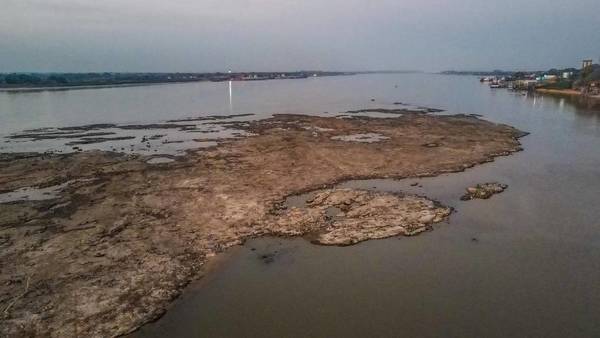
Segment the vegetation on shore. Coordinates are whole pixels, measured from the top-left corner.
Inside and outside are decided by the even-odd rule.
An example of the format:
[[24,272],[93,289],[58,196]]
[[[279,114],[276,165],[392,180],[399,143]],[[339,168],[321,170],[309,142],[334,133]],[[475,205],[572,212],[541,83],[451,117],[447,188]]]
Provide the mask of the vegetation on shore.
[[214,81],[247,80],[290,79],[305,78],[315,76],[329,76],[348,75],[352,73],[344,72],[306,71],[298,71],[296,72],[247,72],[225,73],[218,72],[214,73],[119,73],[105,72],[83,73],[0,73],[0,88],[23,88],[56,87],[97,86],[162,83],[181,82]]

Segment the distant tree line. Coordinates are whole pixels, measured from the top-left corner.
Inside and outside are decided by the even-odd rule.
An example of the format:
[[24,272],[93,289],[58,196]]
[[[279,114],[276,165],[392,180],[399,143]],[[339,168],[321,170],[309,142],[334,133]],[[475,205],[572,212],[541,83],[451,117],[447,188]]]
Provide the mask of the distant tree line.
[[44,73],[12,73],[8,74],[0,74],[0,86],[8,87],[49,86],[69,86],[126,84],[163,82],[186,81],[196,81],[205,79],[205,77],[198,74],[187,74],[177,73],[173,74],[153,73],[54,73],[50,74]]
[[0,73],[0,87],[8,88],[13,87],[51,87],[74,86],[112,85],[131,84],[158,83],[179,82],[212,81],[242,80],[251,78],[254,79],[283,79],[304,78],[310,76],[326,76],[347,75],[351,73],[335,72],[311,71],[300,71],[298,72],[260,72],[238,73],[122,73],[26,73]]
[[462,71],[450,70],[448,71],[442,71],[441,74],[448,75],[464,75],[485,76],[495,76],[499,77],[504,76],[511,76],[516,72],[512,71],[495,70],[491,71]]

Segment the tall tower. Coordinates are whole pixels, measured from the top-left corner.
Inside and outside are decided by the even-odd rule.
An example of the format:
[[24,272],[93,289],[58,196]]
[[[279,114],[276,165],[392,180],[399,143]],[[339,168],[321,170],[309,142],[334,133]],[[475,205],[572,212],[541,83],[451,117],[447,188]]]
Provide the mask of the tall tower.
[[584,72],[590,68],[592,67],[593,61],[594,60],[589,59],[587,60],[583,60],[582,63],[582,71]]

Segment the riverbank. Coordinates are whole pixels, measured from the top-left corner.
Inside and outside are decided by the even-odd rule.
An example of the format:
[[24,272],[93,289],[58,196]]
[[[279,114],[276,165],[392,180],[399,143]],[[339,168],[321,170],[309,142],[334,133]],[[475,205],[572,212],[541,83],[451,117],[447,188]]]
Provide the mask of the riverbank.
[[88,89],[153,85],[162,84],[201,82],[246,81],[258,81],[282,79],[303,79],[312,77],[355,75],[357,73],[346,72],[304,71],[302,72],[233,72],[223,73],[54,73],[6,74],[0,73],[0,92],[58,91],[76,89]]
[[552,89],[538,88],[537,87],[536,92],[543,94],[548,94],[568,96],[580,96],[582,95],[580,91],[572,89]]
[[[218,146],[193,152],[171,163],[148,164],[143,156],[94,151],[65,155],[5,156],[0,172],[0,191],[7,192],[33,186],[44,188],[68,183],[56,198],[0,204],[0,236],[2,271],[0,275],[0,303],[4,312],[2,333],[11,335],[68,336],[112,336],[126,333],[159,316],[188,282],[197,277],[204,263],[217,254],[249,238],[267,235],[290,236],[311,235],[323,244],[347,245],[371,238],[415,234],[448,216],[447,209],[425,198],[387,194],[368,194],[359,190],[333,191],[326,189],[336,183],[355,178],[389,177],[394,178],[429,176],[458,171],[520,150],[518,139],[523,133],[509,126],[495,124],[467,115],[435,116],[423,112],[382,111],[398,118],[378,119],[363,117],[346,118],[279,115],[265,120],[249,122],[217,122],[256,136],[220,142]],[[317,190],[321,197],[306,210],[282,207],[286,196]],[[400,210],[421,214],[402,223],[390,223]],[[338,207],[343,212],[330,216],[331,207]],[[369,228],[356,227],[367,217]]]
[[62,86],[52,86],[30,87],[14,87],[0,88],[0,92],[16,93],[25,92],[55,91],[60,91],[80,89],[91,89],[114,88],[118,88],[135,87],[146,86],[159,85],[181,83],[189,83],[187,82],[161,82],[159,83],[143,83],[121,84],[94,85],[84,85]]
[[600,96],[587,95],[583,95],[581,91],[572,89],[549,89],[540,88],[536,89],[537,94],[538,93],[551,95],[562,96],[577,97],[582,99],[599,100],[600,100]]

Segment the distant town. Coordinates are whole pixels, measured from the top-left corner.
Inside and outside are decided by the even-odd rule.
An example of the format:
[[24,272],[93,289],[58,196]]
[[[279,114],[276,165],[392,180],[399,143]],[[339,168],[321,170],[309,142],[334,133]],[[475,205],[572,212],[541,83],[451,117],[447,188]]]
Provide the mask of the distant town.
[[580,68],[551,69],[546,71],[509,71],[495,70],[490,72],[480,71],[445,71],[441,74],[452,75],[471,75],[480,76],[481,83],[488,83],[491,89],[502,88],[506,88],[514,90],[522,90],[553,94],[580,96],[600,99],[600,64],[596,64],[590,59],[583,60]]
[[215,82],[222,81],[251,81],[285,79],[300,79],[314,77],[352,75],[356,73],[342,72],[312,71],[297,71],[295,72],[243,72],[189,73],[124,73],[104,72],[82,73],[0,73],[0,89],[57,88],[108,86],[131,85],[167,83],[211,81]]

